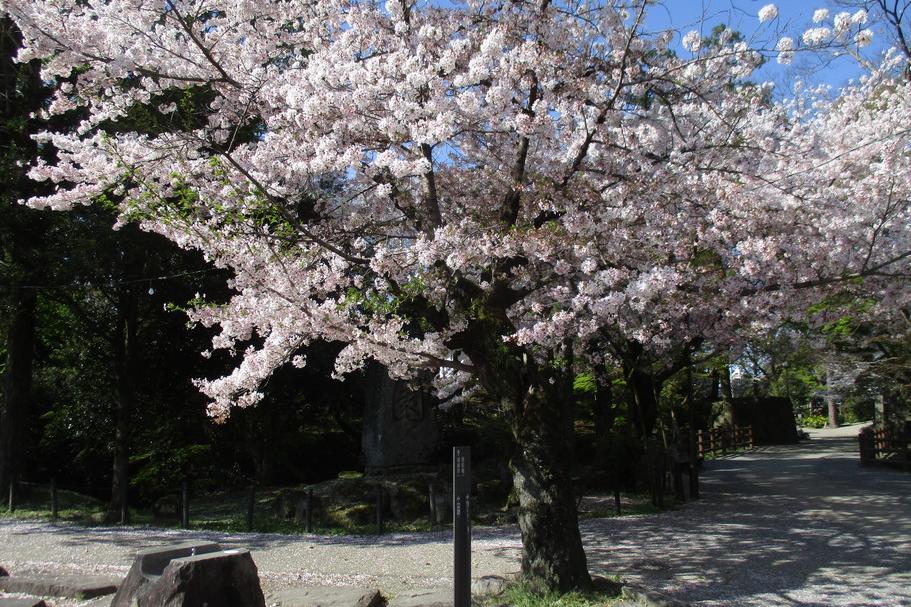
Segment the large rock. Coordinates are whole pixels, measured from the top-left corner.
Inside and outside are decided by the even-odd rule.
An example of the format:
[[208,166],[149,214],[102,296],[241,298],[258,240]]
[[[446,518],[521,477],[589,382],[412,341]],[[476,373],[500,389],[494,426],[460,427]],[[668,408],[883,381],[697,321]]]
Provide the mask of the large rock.
[[417,470],[428,466],[433,463],[432,457],[438,446],[439,428],[435,413],[436,402],[427,392],[412,390],[406,382],[391,379],[384,368],[373,363],[368,369],[367,376],[362,441],[365,467],[368,474],[381,474],[406,470]]
[[158,580],[171,560],[177,558],[220,551],[221,545],[211,542],[186,542],[182,543],[155,547],[138,551],[130,570],[118,590],[111,603],[111,607],[136,607],[131,602],[134,597],[140,602],[145,596],[151,584]]
[[265,603],[255,566],[248,550],[223,550],[217,543],[187,543],[144,550],[138,553],[126,578],[111,603],[111,607],[264,607]]
[[161,578],[151,585],[147,597],[136,607],[266,607],[256,568],[248,549],[236,549],[175,559],[170,562],[162,574]]

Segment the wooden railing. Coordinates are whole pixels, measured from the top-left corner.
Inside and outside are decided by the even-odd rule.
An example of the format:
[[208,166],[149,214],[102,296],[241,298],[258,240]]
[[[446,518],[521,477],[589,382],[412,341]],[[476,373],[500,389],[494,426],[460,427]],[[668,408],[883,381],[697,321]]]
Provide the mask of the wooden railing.
[[906,424],[904,428],[896,427],[865,427],[858,436],[860,459],[862,464],[867,465],[878,463],[898,465],[907,468],[911,467],[911,424]]
[[707,430],[699,430],[698,435],[697,448],[699,457],[703,458],[707,455],[725,454],[730,451],[734,451],[738,449],[754,448],[753,426],[724,426]]

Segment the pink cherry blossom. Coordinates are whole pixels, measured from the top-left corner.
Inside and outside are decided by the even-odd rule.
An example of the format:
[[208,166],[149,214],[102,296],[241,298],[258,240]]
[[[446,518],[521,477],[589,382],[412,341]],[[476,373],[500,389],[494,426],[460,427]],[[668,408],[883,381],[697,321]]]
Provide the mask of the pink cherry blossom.
[[[738,341],[744,327],[769,325],[806,314],[809,306],[834,293],[869,297],[883,313],[909,304],[911,165],[907,127],[911,122],[910,83],[896,78],[908,59],[894,52],[839,92],[796,88],[793,96],[772,95],[772,85],[736,85],[752,78],[764,51],[727,36],[708,46],[695,31],[681,38],[688,54],[663,53],[671,39],[667,32],[649,33],[644,15],[651,3],[621,10],[612,3],[419,5],[328,0],[322,2],[176,1],[168,6],[131,1],[7,0],[5,6],[26,36],[20,59],[42,58],[45,79],[67,78],[47,112],[85,111],[77,131],[41,135],[58,150],[56,162],[31,166],[31,177],[59,185],[53,194],[28,201],[33,206],[64,210],[115,190],[122,194],[122,215],[233,271],[231,300],[196,307],[192,320],[221,329],[211,346],[237,355],[237,367],[225,377],[198,381],[217,419],[260,399],[259,386],[280,364],[305,365],[301,350],[316,339],[345,343],[335,370],[347,374],[374,358],[398,378],[436,371],[435,386],[447,399],[476,388],[484,362],[465,345],[466,336],[495,312],[502,340],[543,361],[571,340],[579,352],[610,356],[608,335],[636,341],[657,357],[693,340],[726,346]],[[159,133],[107,132],[102,128],[141,103],[169,115],[179,109],[162,101],[162,92],[202,85],[212,92],[203,121],[191,130]],[[802,41],[813,47],[868,44],[867,15],[819,11]],[[776,42],[778,61],[788,63],[799,50],[792,33]],[[777,7],[768,4],[758,12],[762,23],[777,18]]]

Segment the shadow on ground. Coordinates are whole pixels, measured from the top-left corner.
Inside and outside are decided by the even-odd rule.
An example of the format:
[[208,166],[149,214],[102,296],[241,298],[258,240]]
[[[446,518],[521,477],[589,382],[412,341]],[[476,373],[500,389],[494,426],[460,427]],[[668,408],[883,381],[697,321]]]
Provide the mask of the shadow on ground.
[[818,439],[795,446],[767,448],[708,463],[703,478],[703,500],[677,511],[625,521],[603,519],[582,524],[590,568],[629,577],[705,606],[911,606],[911,475],[894,470],[860,467],[854,438]]

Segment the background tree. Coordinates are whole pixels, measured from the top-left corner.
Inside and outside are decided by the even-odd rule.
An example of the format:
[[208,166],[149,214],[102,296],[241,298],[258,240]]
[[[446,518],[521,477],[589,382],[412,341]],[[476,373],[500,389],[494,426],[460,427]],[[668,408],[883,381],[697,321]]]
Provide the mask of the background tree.
[[47,127],[34,116],[51,94],[40,78],[40,61],[18,64],[14,60],[22,41],[20,31],[7,15],[0,17],[0,87],[2,98],[2,117],[0,121],[0,234],[0,308],[6,321],[0,332],[3,339],[4,376],[2,408],[0,412],[0,487],[5,489],[22,470],[26,420],[32,400],[32,365],[34,354],[37,296],[34,285],[44,278],[43,272],[46,268],[45,250],[42,245],[53,218],[39,215],[17,203],[20,199],[45,191],[44,186],[27,179],[25,166],[38,156],[38,147],[30,136]]

